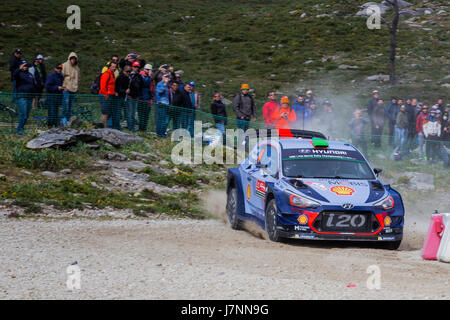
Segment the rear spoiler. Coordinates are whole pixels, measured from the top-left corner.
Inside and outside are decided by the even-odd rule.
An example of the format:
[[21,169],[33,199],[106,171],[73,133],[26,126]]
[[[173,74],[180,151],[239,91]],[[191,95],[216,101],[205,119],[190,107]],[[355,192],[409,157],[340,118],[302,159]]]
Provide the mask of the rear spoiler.
[[254,137],[259,138],[260,136],[269,138],[273,137],[286,138],[290,137],[293,138],[300,138],[307,139],[318,138],[322,139],[327,140],[326,136],[319,132],[305,130],[289,129],[254,129],[256,134],[249,134],[249,139]]

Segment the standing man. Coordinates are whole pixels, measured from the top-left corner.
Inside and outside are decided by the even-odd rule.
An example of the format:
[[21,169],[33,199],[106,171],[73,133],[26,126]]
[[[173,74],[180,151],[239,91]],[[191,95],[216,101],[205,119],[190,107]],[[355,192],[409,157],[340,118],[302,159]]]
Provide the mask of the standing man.
[[152,77],[152,65],[146,64],[143,71],[140,73],[143,79],[142,96],[138,104],[138,108],[137,110],[139,122],[139,131],[143,131],[143,132],[147,131],[149,117],[151,110],[151,106],[153,102],[153,97],[154,85]]
[[63,93],[62,116],[62,122],[64,126],[65,126],[72,115],[72,109],[76,93],[78,92],[81,74],[80,69],[78,65],[78,57],[75,52],[71,52],[68,57],[68,59],[62,66],[62,74],[64,78],[63,85],[64,89]]
[[156,107],[155,111],[156,123],[156,132],[158,136],[162,137],[166,137],[166,131],[168,120],[167,108],[170,104],[169,99],[169,84],[170,78],[168,72],[162,76],[162,80],[159,82],[157,84],[155,92],[156,94]]
[[297,101],[293,104],[292,109],[295,111],[296,115],[296,121],[295,128],[298,129],[304,129],[305,125],[305,121],[308,119],[309,115],[309,111],[307,108],[304,97],[302,95],[298,95]]
[[437,115],[438,109],[431,109],[429,115],[423,122],[423,131],[424,137],[426,141],[426,155],[427,161],[436,162],[440,155],[440,148],[441,126],[441,121]]
[[32,104],[32,108],[35,109],[38,107],[38,104],[44,88],[45,86],[45,82],[44,75],[41,70],[40,66],[39,59],[35,58],[33,62],[33,65],[29,68],[29,72],[33,75],[35,82],[35,86],[36,90],[35,95],[33,98]]
[[243,129],[245,133],[249,126],[249,121],[256,121],[256,109],[254,101],[252,97],[249,93],[249,89],[250,89],[248,84],[241,84],[241,93],[235,96],[233,103],[233,109],[235,112],[237,119],[238,128]]
[[398,149],[398,153],[404,151],[404,148],[408,133],[408,129],[409,125],[407,111],[406,113],[406,108],[405,104],[400,106],[400,110],[398,113],[396,117],[395,130],[395,136],[394,147]]
[[423,130],[423,124],[425,120],[428,116],[428,106],[424,104],[421,111],[418,115],[416,121],[415,127],[417,136],[418,136],[418,149],[419,157],[420,159],[424,159],[425,152],[424,148],[425,144],[425,140]]
[[331,137],[334,137],[336,133],[336,115],[333,110],[333,107],[331,101],[327,100],[326,99],[323,103],[323,112],[320,118],[320,121],[322,121],[326,129],[326,134]]
[[99,92],[101,105],[101,110],[102,114],[101,117],[101,121],[103,125],[103,128],[107,128],[108,118],[112,117],[112,127],[117,128],[120,121],[120,113],[115,112],[117,108],[117,104],[114,100],[115,94],[115,72],[117,68],[117,62],[111,62],[107,71],[102,74],[100,80],[100,88]]
[[116,80],[120,73],[119,63],[119,59],[118,55],[112,55],[110,59],[110,61],[108,61],[102,69],[101,73],[103,74],[104,73],[108,70],[111,63],[113,62],[117,64],[117,65],[116,69],[114,73],[115,74],[115,78]]
[[[395,132],[395,127],[397,116],[398,112],[399,114],[399,110],[398,99],[395,97],[391,97],[391,101],[389,104],[386,108],[385,112],[389,122],[388,121],[389,129],[389,143],[392,147],[394,138]],[[405,109],[406,111],[406,107],[405,105]]]
[[371,128],[371,143],[373,144],[375,143],[374,138],[375,137],[374,132],[374,128],[372,118],[372,113],[373,111],[376,107],[378,103],[379,95],[379,94],[378,90],[373,90],[372,93],[372,99],[368,101],[367,112],[372,125]]
[[220,132],[221,132],[223,137],[225,134],[225,127],[227,124],[227,115],[226,108],[223,102],[222,102],[220,93],[215,93],[214,95],[214,99],[211,105],[211,115],[212,113],[215,121],[216,127]]
[[58,111],[59,107],[62,103],[63,82],[62,69],[62,65],[58,63],[55,67],[54,71],[48,76],[45,84],[46,92],[46,98],[48,106],[48,127],[55,127],[59,126],[59,118]]
[[305,103],[307,107],[307,109],[311,109],[311,105],[314,104],[315,106],[315,100],[313,96],[313,92],[310,90],[309,90],[306,92]]
[[[127,90],[129,90],[130,79],[131,67],[127,64],[122,70],[119,76],[115,82],[115,94],[116,106],[114,110],[119,114],[119,118],[120,120],[120,115],[125,107],[127,96]],[[120,123],[119,119],[118,127],[114,127],[114,129],[121,130]]]
[[377,105],[372,111],[372,118],[373,136],[374,146],[377,147],[381,147],[383,130],[384,129],[385,119],[384,120],[385,114],[385,109],[383,105],[383,99],[378,99],[377,104]]
[[367,144],[365,136],[365,129],[369,122],[367,119],[361,117],[361,110],[357,108],[354,112],[354,117],[348,124],[350,128],[351,132],[351,140],[353,145],[358,148],[362,150],[365,156],[368,156],[367,149]]
[[15,103],[16,101],[16,82],[14,79],[13,75],[15,71],[19,68],[23,53],[21,49],[16,49],[11,56],[9,63],[9,69],[11,76],[12,85],[13,89],[13,101],[11,102]]
[[139,72],[140,68],[140,63],[136,60],[132,65],[132,71],[130,75],[130,80],[129,87],[127,91],[127,100],[126,107],[127,111],[126,114],[127,128],[132,132],[136,131],[135,127],[136,121],[136,113],[139,100],[142,94],[143,83],[143,79]]
[[268,128],[274,128],[275,124],[275,120],[273,119],[272,118],[272,114],[279,108],[279,104],[276,101],[276,94],[274,91],[270,91],[267,93],[267,97],[268,101],[263,105],[262,111],[265,125]]
[[175,81],[171,81],[169,87],[169,102],[170,104],[168,112],[168,120],[166,124],[166,128],[163,129],[166,131],[171,119],[172,121],[172,129],[175,130],[179,129],[181,125],[181,121],[180,117],[181,113],[181,109],[184,104],[184,96],[179,89],[179,84]]
[[17,101],[19,112],[19,118],[17,130],[17,134],[23,134],[25,125],[29,116],[32,106],[32,98],[35,91],[35,83],[33,75],[28,71],[28,64],[26,60],[22,60],[20,63],[19,68],[14,71],[13,76],[14,81],[15,79],[16,85]]

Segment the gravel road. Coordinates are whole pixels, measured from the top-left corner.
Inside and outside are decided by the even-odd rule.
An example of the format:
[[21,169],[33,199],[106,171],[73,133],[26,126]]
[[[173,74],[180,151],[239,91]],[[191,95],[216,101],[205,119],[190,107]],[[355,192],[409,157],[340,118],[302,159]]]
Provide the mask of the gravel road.
[[[55,219],[0,219],[1,250],[0,255],[0,299],[420,299],[450,299],[450,264],[422,260],[419,253],[425,234],[407,228],[405,239],[399,251],[389,251],[368,247],[326,242],[295,241],[281,244],[262,239],[256,231],[232,231],[221,219],[200,221],[186,220],[133,220],[129,219],[107,220],[75,218],[67,220]],[[378,266],[381,273],[381,289],[368,289],[366,282],[370,275],[366,269],[373,265]],[[80,269],[81,289],[68,290],[67,283],[69,266],[76,266]]]

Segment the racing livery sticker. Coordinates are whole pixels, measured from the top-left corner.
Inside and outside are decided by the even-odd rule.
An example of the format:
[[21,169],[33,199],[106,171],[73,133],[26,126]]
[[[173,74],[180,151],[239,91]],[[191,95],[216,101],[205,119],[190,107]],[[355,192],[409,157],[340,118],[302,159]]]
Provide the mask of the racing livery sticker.
[[323,191],[327,191],[329,189],[326,186],[320,183],[316,182],[307,181],[306,183],[305,181],[305,184],[310,185],[310,186],[318,189]]
[[251,187],[249,183],[247,186],[247,192],[246,190],[247,196],[247,200],[249,200],[251,196]]
[[332,159],[345,160],[352,161],[365,162],[363,157],[359,152],[350,150],[324,149],[300,148],[302,149],[287,149],[283,150],[282,156],[283,160],[309,159]]
[[264,198],[265,198],[266,190],[266,186],[264,181],[258,180],[257,179],[255,194],[256,192],[256,195],[261,197]]
[[338,195],[352,195],[355,191],[351,188],[344,186],[335,186],[330,189],[330,190]]
[[305,225],[308,221],[308,217],[305,215],[303,214],[299,216],[298,219],[299,223],[303,225]]

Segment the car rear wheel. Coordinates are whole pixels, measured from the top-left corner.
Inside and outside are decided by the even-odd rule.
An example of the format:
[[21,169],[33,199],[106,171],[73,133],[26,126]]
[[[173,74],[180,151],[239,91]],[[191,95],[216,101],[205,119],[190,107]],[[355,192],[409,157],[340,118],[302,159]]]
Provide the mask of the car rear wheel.
[[241,228],[241,221],[238,216],[237,201],[237,189],[234,187],[229,190],[227,197],[227,203],[226,207],[228,220],[232,229],[236,230],[240,230]]
[[265,218],[265,228],[270,240],[276,242],[280,242],[282,239],[277,228],[277,208],[275,199],[272,199],[268,204],[266,209]]

